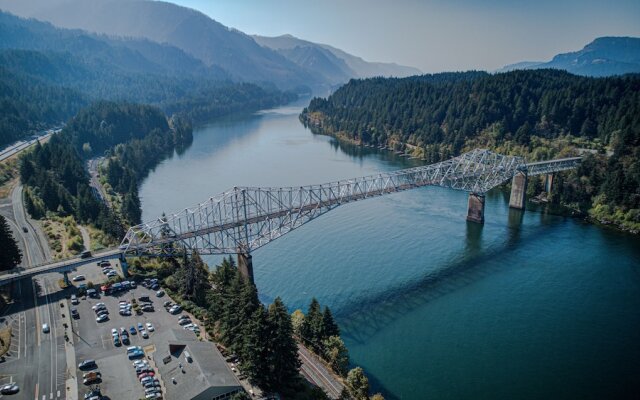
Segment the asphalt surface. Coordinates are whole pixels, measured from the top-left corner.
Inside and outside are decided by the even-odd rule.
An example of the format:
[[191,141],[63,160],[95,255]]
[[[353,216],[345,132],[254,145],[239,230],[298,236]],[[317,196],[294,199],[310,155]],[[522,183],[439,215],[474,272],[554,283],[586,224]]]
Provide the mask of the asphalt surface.
[[[20,392],[10,398],[19,399],[51,400],[65,398],[65,385],[66,355],[64,349],[64,329],[62,319],[62,313],[65,309],[59,305],[65,294],[56,283],[62,275],[53,273],[18,280],[11,284],[13,302],[4,310],[0,319],[0,324],[12,325],[12,343],[7,356],[0,363],[0,383],[15,382],[20,385]],[[22,203],[22,186],[20,185],[13,190],[10,202],[4,201],[0,211],[5,216],[23,253],[23,267],[44,262],[50,258],[49,250],[38,233],[39,226],[30,222]],[[51,328],[49,333],[42,333],[42,326],[45,322]],[[23,227],[28,228],[25,233]]]
[[53,130],[42,132],[40,134],[37,138],[21,141],[16,142],[0,150],[0,162],[11,157],[34,144],[39,140],[44,140],[51,136],[52,134],[60,132],[60,128],[55,130]]
[[[57,285],[57,274],[49,274],[33,279],[23,279],[12,284],[14,302],[0,319],[1,322],[12,326],[12,342],[9,353],[0,364],[0,374],[3,383],[10,381],[18,383],[21,392],[10,397],[14,399],[44,400],[65,399],[66,359],[64,348],[64,330],[61,314],[67,310],[59,305],[64,295]],[[49,333],[42,332],[42,326],[45,322],[51,328]]]

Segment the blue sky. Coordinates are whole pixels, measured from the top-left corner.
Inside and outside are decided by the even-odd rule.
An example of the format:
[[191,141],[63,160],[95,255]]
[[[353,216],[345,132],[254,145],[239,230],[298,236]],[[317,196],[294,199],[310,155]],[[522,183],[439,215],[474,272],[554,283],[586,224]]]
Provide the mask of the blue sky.
[[385,61],[414,66],[426,72],[435,72],[448,70],[495,69],[507,64],[527,60],[548,60],[555,54],[579,49],[595,38],[601,36],[640,36],[640,0],[613,0],[607,1],[577,0],[492,0],[484,1],[462,0],[314,0],[168,0],[203,12],[219,22],[247,33],[273,36],[288,33],[307,40],[330,44],[370,61]]

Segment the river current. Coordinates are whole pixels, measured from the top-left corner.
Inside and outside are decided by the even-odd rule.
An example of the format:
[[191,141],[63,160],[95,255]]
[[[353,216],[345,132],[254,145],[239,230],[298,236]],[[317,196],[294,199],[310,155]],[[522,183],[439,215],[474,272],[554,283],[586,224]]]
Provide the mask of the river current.
[[[269,303],[279,295],[291,310],[307,307],[312,296],[333,310],[354,363],[365,368],[374,389],[389,399],[611,399],[640,398],[640,238],[598,227],[575,219],[553,215],[531,204],[525,213],[508,209],[508,194],[497,188],[487,194],[484,226],[465,222],[467,193],[430,186],[339,207],[253,253],[255,279],[262,302]],[[195,130],[193,143],[187,150],[162,162],[144,181],[140,189],[144,220],[189,207],[234,186],[294,186],[326,182],[415,166],[417,162],[382,151],[343,144],[330,137],[314,135],[297,121],[301,106],[289,106],[254,114],[223,119]],[[214,265],[220,258],[210,257],[209,264]]]

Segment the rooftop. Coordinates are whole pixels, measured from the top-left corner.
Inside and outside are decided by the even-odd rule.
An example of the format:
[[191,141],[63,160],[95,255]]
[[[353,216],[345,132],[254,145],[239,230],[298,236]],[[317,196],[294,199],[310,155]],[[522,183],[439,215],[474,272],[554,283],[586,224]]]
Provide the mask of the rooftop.
[[[166,389],[166,399],[209,400],[242,390],[242,386],[214,344],[210,342],[198,340],[192,331],[180,329],[172,329],[157,333],[155,337],[156,349],[153,357]],[[185,352],[190,355],[191,362],[188,361]],[[171,379],[175,377],[175,384]]]

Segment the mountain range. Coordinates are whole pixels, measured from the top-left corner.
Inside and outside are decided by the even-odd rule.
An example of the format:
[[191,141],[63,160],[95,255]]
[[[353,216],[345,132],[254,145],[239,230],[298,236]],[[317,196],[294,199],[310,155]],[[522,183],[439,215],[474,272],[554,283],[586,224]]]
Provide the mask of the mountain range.
[[57,27],[82,30],[93,33],[138,39],[143,39],[175,48],[198,60],[205,67],[218,69],[234,80],[252,82],[270,82],[282,89],[294,89],[306,86],[314,89],[331,87],[353,78],[377,75],[384,76],[402,76],[421,73],[416,69],[392,64],[370,63],[340,50],[324,45],[319,45],[291,37],[285,37],[296,46],[273,46],[279,38],[255,38],[235,29],[229,28],[198,11],[166,2],[142,0],[30,0],[24,1],[0,0],[0,9],[19,16],[50,22]]
[[334,47],[324,44],[319,44],[297,38],[291,35],[285,35],[273,37],[254,35],[253,37],[257,43],[278,52],[288,59],[305,69],[311,71],[316,71],[334,84],[344,83],[352,78],[365,78],[377,76],[386,76],[403,77],[423,74],[419,69],[391,63],[368,62],[359,57],[352,55]]
[[505,72],[517,69],[542,69],[546,68],[561,69],[577,75],[598,77],[603,76],[620,75],[630,73],[640,73],[640,38],[630,37],[600,37],[588,44],[582,49],[578,51],[559,54],[554,57],[550,61],[544,62],[527,61],[505,66],[496,72]]

